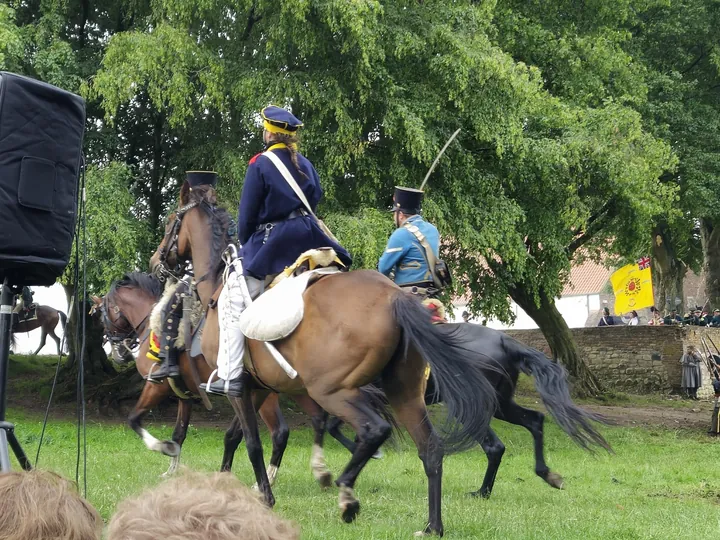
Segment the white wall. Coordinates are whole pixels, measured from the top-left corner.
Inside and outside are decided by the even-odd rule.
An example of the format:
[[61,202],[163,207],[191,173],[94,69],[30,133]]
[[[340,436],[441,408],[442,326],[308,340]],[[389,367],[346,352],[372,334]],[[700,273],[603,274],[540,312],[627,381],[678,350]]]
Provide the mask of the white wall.
[[[584,327],[589,313],[600,309],[600,299],[599,295],[585,295],[581,296],[571,296],[560,298],[555,300],[555,305],[563,317],[570,328]],[[512,301],[511,308],[516,317],[513,325],[509,326],[499,321],[492,319],[488,321],[487,326],[492,328],[501,329],[534,329],[538,327],[526,312]],[[454,321],[462,321],[462,314],[466,309],[465,305],[454,305]],[[471,318],[470,322],[481,323],[483,318]]]

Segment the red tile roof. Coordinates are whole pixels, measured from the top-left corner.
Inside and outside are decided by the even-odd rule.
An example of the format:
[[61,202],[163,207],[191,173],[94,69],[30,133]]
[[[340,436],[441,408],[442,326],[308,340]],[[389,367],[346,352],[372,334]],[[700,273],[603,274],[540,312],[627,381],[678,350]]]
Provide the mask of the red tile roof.
[[581,264],[572,266],[569,280],[565,285],[561,294],[562,297],[571,296],[575,296],[600,293],[610,277],[612,270],[590,260],[587,260]]

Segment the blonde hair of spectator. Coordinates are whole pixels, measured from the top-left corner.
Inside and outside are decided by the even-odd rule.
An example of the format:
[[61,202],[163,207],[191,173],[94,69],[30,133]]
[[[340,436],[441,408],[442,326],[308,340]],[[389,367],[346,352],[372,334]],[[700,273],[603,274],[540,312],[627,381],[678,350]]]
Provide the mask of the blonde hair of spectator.
[[100,540],[102,531],[103,523],[98,511],[88,502],[80,496],[72,483],[56,474],[39,470],[33,470],[28,472],[20,471],[0,473],[0,540]]
[[209,475],[186,472],[119,504],[117,511],[110,521],[107,540],[236,540],[295,540],[300,538],[298,527],[292,522],[282,519],[269,509],[257,496],[230,473],[216,473]]

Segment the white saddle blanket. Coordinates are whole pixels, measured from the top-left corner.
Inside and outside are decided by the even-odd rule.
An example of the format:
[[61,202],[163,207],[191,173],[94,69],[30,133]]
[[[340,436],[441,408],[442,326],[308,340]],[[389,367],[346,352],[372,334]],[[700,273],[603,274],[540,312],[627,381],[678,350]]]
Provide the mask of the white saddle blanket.
[[303,319],[304,311],[304,302],[303,295],[311,278],[316,275],[334,274],[340,271],[336,268],[330,267],[305,272],[297,276],[284,279],[259,297],[248,307],[244,311],[240,317],[239,326],[244,335],[248,338],[259,341],[275,341],[289,336],[297,327]]

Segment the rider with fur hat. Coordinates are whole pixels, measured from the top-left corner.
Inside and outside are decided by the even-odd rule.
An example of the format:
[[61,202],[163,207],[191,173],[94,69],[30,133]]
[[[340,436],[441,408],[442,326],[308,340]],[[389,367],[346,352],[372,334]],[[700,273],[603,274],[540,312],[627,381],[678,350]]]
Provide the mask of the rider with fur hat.
[[[153,333],[150,339],[150,349],[147,356],[151,359],[159,361],[158,369],[152,370],[146,378],[151,382],[160,384],[166,377],[176,377],[180,376],[178,361],[178,351],[175,345],[178,336],[183,307],[182,296],[188,292],[188,285],[181,280],[172,292],[167,292],[167,298],[163,297],[165,303],[162,307],[161,324],[162,332],[158,337]],[[217,182],[217,173],[209,171],[188,171],[181,190],[192,190],[201,186],[215,187]]]

